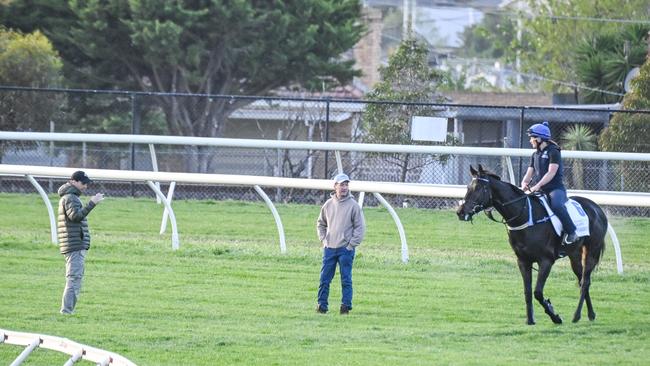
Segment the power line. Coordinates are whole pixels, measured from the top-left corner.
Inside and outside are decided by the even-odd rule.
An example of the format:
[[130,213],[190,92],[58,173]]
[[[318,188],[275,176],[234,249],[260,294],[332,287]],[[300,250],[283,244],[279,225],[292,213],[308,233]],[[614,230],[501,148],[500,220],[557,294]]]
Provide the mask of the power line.
[[482,11],[484,14],[499,15],[514,17],[524,17],[528,19],[541,18],[547,18],[553,20],[568,20],[589,21],[593,22],[616,23],[639,24],[650,24],[650,20],[632,19],[608,18],[585,17],[579,16],[571,16],[549,15],[542,14],[536,15],[527,15],[520,13],[501,11]]
[[562,81],[549,78],[534,74],[523,73],[512,70],[509,71],[519,75],[524,76],[535,79],[553,82],[565,86],[592,91],[604,94],[620,96],[624,96],[626,94],[604,90],[590,87],[570,82]]
[[[552,15],[541,14],[533,15],[508,11],[494,10],[487,10],[484,8],[473,7],[472,4],[464,4],[461,6],[454,6],[450,4],[446,6],[438,4],[439,5],[423,6],[421,8],[432,9],[474,9],[475,12],[479,14],[503,15],[515,18],[521,18],[522,16],[529,19],[540,18],[546,18],[554,20],[571,20],[597,22],[610,23],[642,24],[650,24],[650,20],[638,19],[605,18],[592,17],[586,16],[574,16]],[[385,5],[392,4],[389,0]],[[466,18],[463,16],[459,16],[458,19]],[[397,8],[401,8],[399,5]],[[449,20],[454,20],[450,18]]]
[[[572,82],[563,81],[550,78],[536,74],[525,73],[516,71],[517,70],[508,69],[507,71],[514,74],[526,77],[537,80],[548,81],[561,85],[573,88],[582,89],[604,94],[619,96],[624,96],[625,94],[591,87],[584,85],[579,84]],[[487,59],[470,59],[449,55],[448,58],[456,60],[471,62],[485,60]],[[485,61],[484,65],[489,65],[489,63]]]

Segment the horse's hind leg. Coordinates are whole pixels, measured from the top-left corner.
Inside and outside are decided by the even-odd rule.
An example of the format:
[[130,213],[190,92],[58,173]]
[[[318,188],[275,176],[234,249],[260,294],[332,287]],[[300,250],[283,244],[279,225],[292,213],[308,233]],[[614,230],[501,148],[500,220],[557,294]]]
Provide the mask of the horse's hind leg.
[[544,299],[543,290],[547,279],[550,273],[553,263],[553,262],[546,260],[539,262],[539,267],[537,280],[536,287],[534,294],[536,299],[542,306],[547,314],[555,324],[562,324],[562,318],[555,312],[550,300],[551,299]]
[[581,250],[580,264],[577,269],[572,261],[572,266],[576,274],[580,279],[580,296],[577,308],[574,314],[573,321],[574,323],[580,321],[583,303],[586,301],[587,305],[588,315],[589,320],[594,320],[596,316],[594,311],[589,293],[591,278],[591,273],[596,264],[594,260],[589,257],[589,253],[587,247],[583,246]]
[[[592,304],[589,291],[589,286],[588,286],[585,293],[585,299],[588,311],[588,317],[590,321],[591,321],[595,320],[596,316]],[[589,280],[588,280],[590,283],[590,273],[588,276]]]

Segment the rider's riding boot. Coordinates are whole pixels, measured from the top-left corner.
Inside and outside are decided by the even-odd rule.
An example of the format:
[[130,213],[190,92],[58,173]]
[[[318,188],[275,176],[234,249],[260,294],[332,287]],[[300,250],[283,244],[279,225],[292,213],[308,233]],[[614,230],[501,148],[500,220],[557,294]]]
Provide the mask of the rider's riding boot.
[[578,236],[574,233],[565,234],[562,241],[562,245],[568,245],[572,244],[578,240]]

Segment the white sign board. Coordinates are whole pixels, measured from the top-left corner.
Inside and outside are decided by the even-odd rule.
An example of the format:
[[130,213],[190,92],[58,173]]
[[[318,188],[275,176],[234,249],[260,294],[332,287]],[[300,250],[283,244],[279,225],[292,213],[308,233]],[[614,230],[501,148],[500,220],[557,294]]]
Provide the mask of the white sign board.
[[446,141],[447,131],[447,119],[448,118],[415,116],[412,118],[411,135],[411,139],[421,141],[433,141],[442,142]]

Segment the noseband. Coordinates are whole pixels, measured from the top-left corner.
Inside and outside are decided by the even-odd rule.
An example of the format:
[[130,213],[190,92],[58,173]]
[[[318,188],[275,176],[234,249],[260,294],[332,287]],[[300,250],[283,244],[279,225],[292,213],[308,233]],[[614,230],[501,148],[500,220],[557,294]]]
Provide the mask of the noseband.
[[[492,195],[490,190],[487,184],[479,186],[481,190],[479,198],[487,195],[488,199],[486,200],[484,204],[475,203],[473,201],[465,202],[470,204],[474,203],[472,209],[469,213],[470,217],[482,211],[492,207]],[[473,180],[477,180],[489,183],[489,179],[486,178],[474,177]]]
[[[528,200],[524,205],[518,215],[509,219],[503,219],[499,221],[492,216],[493,202],[495,202],[504,208],[511,204],[527,198],[529,197],[526,195],[520,196],[503,203],[493,199],[491,191],[488,185],[486,184],[480,186],[481,191],[479,194],[479,198],[485,195],[489,198],[485,202],[485,204],[474,204],[471,211],[469,213],[470,217],[485,210],[486,215],[493,221],[507,224],[519,218],[530,204]],[[480,177],[474,177],[473,180],[478,180],[489,184],[489,179]],[[469,201],[470,205],[475,202]]]

